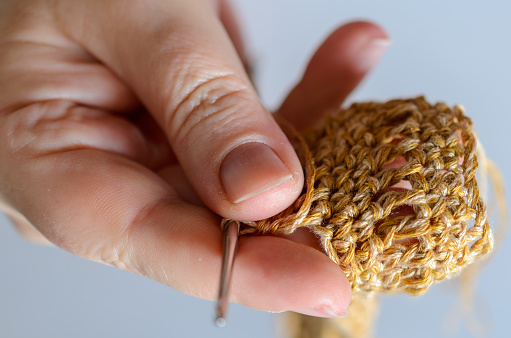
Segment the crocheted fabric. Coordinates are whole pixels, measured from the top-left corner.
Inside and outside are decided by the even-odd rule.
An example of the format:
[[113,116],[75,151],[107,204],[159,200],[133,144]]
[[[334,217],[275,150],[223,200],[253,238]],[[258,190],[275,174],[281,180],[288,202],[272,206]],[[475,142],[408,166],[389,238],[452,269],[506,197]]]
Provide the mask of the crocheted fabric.
[[246,222],[242,233],[291,233],[299,227],[306,227],[318,237],[324,250],[333,261],[337,262],[348,277],[354,291],[371,292],[375,291],[394,292],[404,291],[415,294],[425,292],[431,284],[456,274],[466,265],[484,256],[491,250],[493,241],[484,203],[480,197],[476,177],[477,162],[476,143],[471,120],[465,116],[461,107],[457,106],[452,109],[441,103],[431,105],[422,97],[412,99],[383,102],[354,103],[349,109],[327,116],[322,127],[302,135],[296,134],[286,123],[282,124],[301,158],[305,173],[306,181],[303,193],[291,207],[274,217],[257,222]]

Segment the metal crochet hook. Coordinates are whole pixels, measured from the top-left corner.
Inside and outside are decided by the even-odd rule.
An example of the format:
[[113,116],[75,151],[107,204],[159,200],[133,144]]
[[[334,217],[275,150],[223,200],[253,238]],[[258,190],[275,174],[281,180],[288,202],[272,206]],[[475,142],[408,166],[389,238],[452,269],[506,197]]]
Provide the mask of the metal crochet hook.
[[221,270],[220,284],[216,307],[216,317],[215,322],[218,327],[224,327],[226,324],[226,316],[228,304],[228,296],[234,260],[238,246],[240,227],[240,223],[237,221],[225,219],[222,222],[222,227],[224,235],[223,240],[222,271]]

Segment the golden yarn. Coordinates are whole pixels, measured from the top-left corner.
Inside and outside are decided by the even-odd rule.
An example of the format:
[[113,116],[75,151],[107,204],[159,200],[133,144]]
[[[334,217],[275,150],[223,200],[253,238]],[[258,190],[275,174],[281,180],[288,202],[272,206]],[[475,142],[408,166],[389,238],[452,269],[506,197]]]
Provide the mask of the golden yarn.
[[[301,158],[305,173],[306,183],[302,194],[293,205],[274,217],[256,222],[246,222],[241,233],[276,234],[290,234],[299,227],[306,227],[317,236],[325,253],[342,268],[351,283],[355,302],[359,297],[368,298],[373,292],[422,294],[432,284],[459,273],[465,266],[483,257],[492,250],[493,242],[485,205],[480,197],[476,176],[477,167],[476,142],[471,120],[463,114],[463,108],[459,106],[451,108],[442,103],[430,104],[422,97],[412,99],[359,103],[328,117],[320,128],[300,135],[284,122],[281,123]],[[369,330],[363,329],[360,325],[358,333],[329,328],[340,336],[368,336]],[[300,325],[310,326],[310,318],[302,317]],[[297,337],[306,337],[304,330]],[[352,325],[343,319],[344,326]],[[325,334],[316,337],[329,337]]]
[[422,293],[433,283],[457,273],[466,265],[484,256],[491,250],[493,241],[484,203],[480,197],[475,173],[478,165],[476,155],[476,139],[472,130],[472,122],[458,105],[452,109],[441,103],[431,105],[423,97],[385,102],[356,103],[335,115],[327,116],[323,126],[304,135],[303,139],[296,134],[291,136],[304,162],[306,185],[303,193],[292,206],[274,217],[257,222],[246,222],[242,233],[291,233],[299,227],[306,227],[318,237],[324,250],[346,273],[354,291],[374,292],[372,291]]

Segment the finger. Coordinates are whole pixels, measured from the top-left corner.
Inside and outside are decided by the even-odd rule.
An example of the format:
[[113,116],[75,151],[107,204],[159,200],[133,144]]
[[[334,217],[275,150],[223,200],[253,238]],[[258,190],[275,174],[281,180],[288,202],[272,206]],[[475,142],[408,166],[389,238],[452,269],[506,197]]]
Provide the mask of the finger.
[[204,0],[209,4],[213,10],[217,15],[223,26],[237,53],[240,60],[245,64],[245,48],[242,37],[238,20],[236,17],[231,1],[227,0]]
[[[262,106],[244,71],[236,52],[217,16],[204,1],[177,1],[153,2],[151,7],[137,1],[126,6],[124,1],[112,1],[64,2],[58,20],[64,23],[66,31],[112,69],[131,87],[166,133],[174,151],[190,182],[205,204],[220,215],[241,220],[254,220],[268,217],[282,210],[294,201],[300,193],[303,185],[303,175],[300,163],[291,145],[272,117]],[[78,17],[89,24],[85,33],[82,26],[76,27],[76,18],[70,23],[69,19]]]
[[339,28],[332,33],[319,48],[311,59],[302,79],[290,93],[278,111],[282,116],[291,121],[300,131],[316,124],[325,112],[332,109],[338,109],[345,99],[364,77],[377,63],[389,44],[389,37],[377,26],[367,22],[353,22]]
[[229,37],[233,44],[240,59],[244,66],[245,70],[249,75],[250,68],[242,37],[240,26],[235,14],[235,9],[230,1],[226,0],[221,0],[219,6],[219,17],[228,34]]

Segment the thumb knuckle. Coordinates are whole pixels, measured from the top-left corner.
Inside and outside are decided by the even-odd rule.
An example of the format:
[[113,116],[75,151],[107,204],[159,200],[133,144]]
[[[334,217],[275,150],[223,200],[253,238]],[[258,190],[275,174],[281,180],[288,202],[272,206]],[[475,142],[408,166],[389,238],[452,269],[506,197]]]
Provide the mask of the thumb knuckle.
[[229,73],[221,73],[205,78],[206,77],[192,79],[185,92],[173,102],[169,104],[166,126],[170,139],[171,144],[178,146],[201,135],[206,131],[210,133],[215,133],[215,129],[220,130],[237,119],[237,112],[241,103],[249,94],[249,90],[235,74]]

